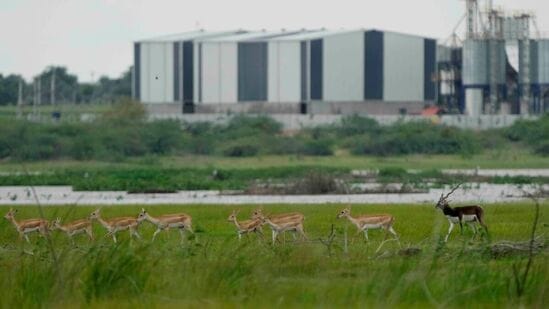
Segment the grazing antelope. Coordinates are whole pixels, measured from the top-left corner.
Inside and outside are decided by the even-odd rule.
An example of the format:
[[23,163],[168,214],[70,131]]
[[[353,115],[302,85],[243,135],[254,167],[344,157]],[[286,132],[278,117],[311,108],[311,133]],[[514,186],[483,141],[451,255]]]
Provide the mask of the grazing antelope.
[[48,233],[48,221],[44,219],[39,218],[35,219],[29,219],[20,221],[16,221],[15,216],[18,211],[11,208],[4,217],[4,218],[13,223],[13,224],[18,232],[21,240],[24,237],[29,244],[30,241],[27,234],[32,232],[37,231],[43,236],[46,237]]
[[130,234],[130,240],[132,239],[132,235],[139,239],[141,238],[137,231],[137,229],[142,220],[132,217],[122,217],[112,218],[107,220],[101,219],[100,209],[98,209],[91,213],[89,219],[92,220],[96,219],[108,232],[107,236],[112,236],[114,242],[117,243],[116,235],[117,231],[128,230]]
[[228,218],[228,221],[234,223],[237,229],[238,236],[239,242],[241,239],[243,234],[248,234],[252,232],[257,233],[262,236],[263,235],[262,230],[262,220],[258,218],[249,220],[238,221],[236,216],[238,213],[238,211],[234,210]]
[[450,235],[453,229],[455,224],[459,223],[461,232],[463,233],[463,222],[467,223],[472,228],[474,232],[475,237],[477,233],[476,223],[479,223],[485,230],[488,235],[488,230],[487,226],[484,221],[484,212],[481,206],[476,205],[457,207],[453,208],[449,206],[448,197],[462,184],[459,184],[455,187],[445,196],[442,193],[440,198],[435,207],[441,209],[443,213],[448,220],[450,225],[446,236],[444,241],[447,242]]
[[61,218],[56,218],[53,223],[51,229],[52,230],[58,229],[66,233],[70,239],[72,243],[74,243],[73,236],[83,233],[87,234],[90,240],[94,240],[92,229],[92,222],[88,219],[82,219],[74,221],[64,225],[61,224]]
[[[297,212],[281,214],[269,216],[264,216],[261,209],[256,209],[252,215],[252,219],[259,219],[263,224],[267,224],[271,227],[272,233],[272,243],[274,244],[276,240],[278,235],[287,231],[292,231],[295,233],[299,233],[304,239],[308,239],[305,234],[303,226],[303,222],[305,218],[303,214]],[[293,234],[294,239],[297,237]]]
[[351,216],[351,210],[350,206],[342,210],[341,210],[337,216],[338,219],[344,217],[346,218],[357,227],[358,230],[356,235],[364,231],[364,235],[367,241],[369,240],[368,235],[368,230],[379,229],[385,230],[385,240],[387,237],[387,232],[392,234],[397,241],[399,239],[397,234],[393,228],[394,217],[388,214],[365,215],[361,215],[356,217]]
[[184,213],[163,215],[158,217],[154,217],[150,216],[146,210],[142,208],[142,209],[138,216],[138,220],[142,221],[146,220],[155,225],[157,228],[153,235],[152,241],[154,241],[158,233],[159,233],[163,230],[167,230],[170,228],[178,228],[181,236],[181,240],[184,241],[184,229],[194,234],[192,227],[192,217]]

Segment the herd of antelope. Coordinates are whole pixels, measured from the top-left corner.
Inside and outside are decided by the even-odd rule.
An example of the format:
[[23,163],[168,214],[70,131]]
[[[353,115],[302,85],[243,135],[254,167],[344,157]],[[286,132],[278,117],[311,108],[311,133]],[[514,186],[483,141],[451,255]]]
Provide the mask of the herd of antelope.
[[[185,231],[193,233],[191,216],[184,213],[170,214],[153,217],[144,209],[135,217],[119,217],[107,219],[102,218],[99,209],[91,213],[88,218],[77,220],[63,225],[58,217],[51,223],[44,219],[30,219],[19,221],[15,219],[17,211],[11,208],[5,216],[14,226],[19,234],[20,238],[25,238],[30,243],[27,233],[38,232],[43,236],[47,236],[50,230],[59,230],[66,233],[73,243],[73,236],[86,233],[90,240],[94,239],[92,228],[92,221],[95,220],[108,231],[106,236],[111,236],[114,242],[117,242],[116,234],[120,231],[128,230],[131,237],[141,238],[138,232],[139,225],[144,221],[148,221],[157,228],[152,237],[152,242],[160,232],[172,228],[177,228],[181,235],[181,241],[185,240]],[[277,236],[291,230],[295,240],[298,233],[302,239],[307,240],[303,225],[305,217],[302,213],[296,212],[273,215],[264,215],[261,209],[256,209],[249,220],[239,221],[237,217],[238,211],[233,211],[227,219],[236,226],[239,241],[244,234],[254,233],[263,236],[262,227],[267,224],[272,230],[272,244],[276,242]],[[446,195],[442,194],[435,207],[441,209],[449,222],[449,230],[443,241],[447,242],[455,224],[459,224],[463,231],[463,222],[472,227],[475,237],[477,233],[476,223],[488,232],[484,219],[483,209],[477,205],[450,208],[448,198],[459,186],[459,184]],[[385,231],[385,239],[389,233],[398,241],[399,237],[393,227],[394,217],[388,214],[365,215],[351,216],[351,207],[349,206],[338,213],[337,218],[345,218],[357,227],[357,235],[364,232],[364,237],[368,242],[368,230],[381,229]]]

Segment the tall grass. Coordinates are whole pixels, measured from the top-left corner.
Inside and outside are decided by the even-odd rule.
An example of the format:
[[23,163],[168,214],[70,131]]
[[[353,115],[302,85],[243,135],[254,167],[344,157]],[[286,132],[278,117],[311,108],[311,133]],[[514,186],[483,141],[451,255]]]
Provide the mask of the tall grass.
[[[77,247],[71,246],[65,235],[55,233],[52,240],[60,251],[59,266],[54,264],[44,240],[32,235],[32,245],[17,242],[14,228],[3,221],[0,226],[0,307],[39,307],[124,306],[147,307],[164,305],[210,307],[231,306],[288,307],[439,306],[459,307],[464,306],[494,307],[539,306],[547,302],[547,251],[533,259],[531,276],[521,299],[514,294],[512,266],[521,256],[491,257],[485,240],[472,240],[470,230],[462,236],[456,230],[446,245],[439,241],[447,229],[446,219],[430,205],[353,206],[353,214],[387,212],[395,216],[395,228],[401,237],[403,248],[413,247],[421,249],[419,254],[403,256],[396,243],[388,243],[379,252],[375,252],[384,235],[378,231],[371,231],[369,244],[361,238],[354,239],[346,253],[343,247],[343,233],[346,228],[351,236],[355,227],[334,218],[341,205],[276,205],[264,207],[267,214],[301,210],[306,216],[305,229],[312,242],[295,243],[288,238],[285,245],[272,246],[254,234],[238,243],[235,228],[225,219],[234,207],[213,206],[166,206],[150,207],[149,212],[156,214],[184,211],[193,215],[193,221],[200,231],[196,240],[190,238],[181,245],[177,231],[162,232],[155,243],[149,243],[155,227],[144,223],[139,230],[146,240],[130,242],[126,232],[119,236],[121,243],[115,246],[99,225],[94,226],[98,241],[91,243],[83,236],[76,240]],[[529,236],[532,213],[526,204],[486,205],[486,216],[493,240],[526,240]],[[137,214],[140,206],[132,207],[107,207],[102,211],[106,217]],[[331,223],[336,225],[336,237],[330,253],[317,239],[329,234]],[[85,216],[92,211],[91,207],[71,208],[68,220]],[[45,208],[47,218],[68,212],[64,207]],[[36,214],[35,207],[21,207],[19,218],[29,218]],[[245,218],[255,206],[239,206],[241,219]],[[540,219],[543,223],[547,218],[549,203],[540,207]],[[61,276],[53,276],[54,265],[61,269]]]

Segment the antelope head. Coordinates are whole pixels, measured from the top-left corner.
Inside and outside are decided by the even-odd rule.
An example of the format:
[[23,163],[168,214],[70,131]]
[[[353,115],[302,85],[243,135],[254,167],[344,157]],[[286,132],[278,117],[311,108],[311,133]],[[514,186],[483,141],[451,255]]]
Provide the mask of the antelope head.
[[263,220],[264,218],[263,212],[262,212],[261,208],[257,208],[257,209],[253,211],[252,215],[252,219],[259,219]]
[[5,219],[10,220],[14,219],[17,212],[18,211],[11,208],[10,209],[6,215],[4,217]]
[[61,227],[61,219],[58,217],[52,222],[51,227],[53,229],[57,229]]
[[145,221],[144,220],[147,218],[148,214],[147,212],[143,207],[141,211],[138,215],[137,220],[139,222]]
[[98,209],[96,210],[90,214],[89,219],[91,220],[100,218],[100,209]]
[[236,217],[239,211],[237,210],[233,210],[231,214],[228,218],[227,220],[230,222],[232,222],[236,220],[237,220]]
[[345,217],[347,217],[351,212],[351,208],[349,207],[347,207],[345,208],[339,212],[336,218],[339,219]]
[[449,193],[445,195],[442,193],[435,207],[435,208],[444,209],[445,207],[449,207],[449,203],[448,198],[451,194],[461,186],[461,183],[460,183],[452,189]]

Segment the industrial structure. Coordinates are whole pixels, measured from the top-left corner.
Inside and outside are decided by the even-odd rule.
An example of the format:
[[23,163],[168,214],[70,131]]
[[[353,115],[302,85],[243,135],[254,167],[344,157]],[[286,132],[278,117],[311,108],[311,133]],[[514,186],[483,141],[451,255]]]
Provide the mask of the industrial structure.
[[320,30],[280,31],[246,31],[214,32],[200,31],[140,41],[134,44],[134,97],[152,106],[177,109],[187,112],[225,112],[322,113],[419,113],[426,104],[434,104],[437,83],[432,79],[436,72],[436,40],[412,35],[374,30]]
[[437,74],[439,94],[437,101],[449,110],[475,116],[483,114],[538,114],[549,110],[549,81],[546,76],[549,71],[549,40],[541,37],[536,29],[536,19],[534,13],[522,12],[506,13],[503,9],[494,7],[492,0],[484,0],[484,7],[479,0],[466,0],[465,24],[464,40],[460,39],[454,31],[449,41],[439,47],[438,70]]
[[[503,10],[494,8],[491,0],[486,0],[481,10],[480,0],[465,0],[466,12],[448,40],[437,45],[437,41],[430,38],[386,31],[358,29],[350,30],[305,30],[255,31],[239,30],[220,32],[198,31],[138,41],[134,45],[133,96],[148,106],[150,110],[168,113],[217,113],[240,112],[258,113],[363,114],[420,114],[425,107],[436,105],[447,113],[477,116],[484,114],[536,114],[549,110],[549,39],[544,39],[532,30],[536,28],[535,17],[532,13],[506,14]],[[465,20],[465,34],[460,37],[456,31]]]

